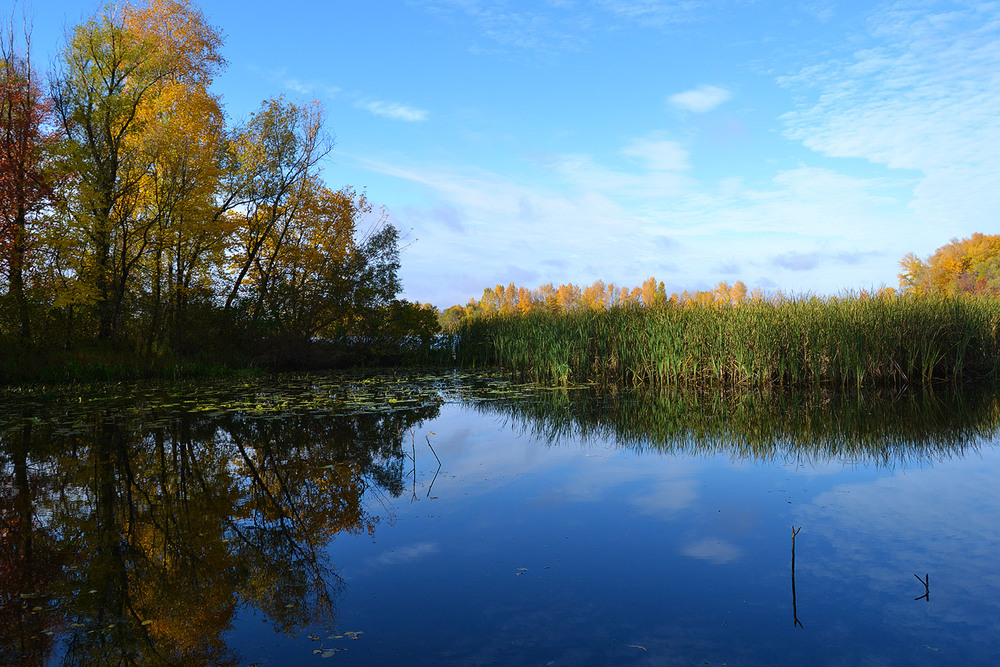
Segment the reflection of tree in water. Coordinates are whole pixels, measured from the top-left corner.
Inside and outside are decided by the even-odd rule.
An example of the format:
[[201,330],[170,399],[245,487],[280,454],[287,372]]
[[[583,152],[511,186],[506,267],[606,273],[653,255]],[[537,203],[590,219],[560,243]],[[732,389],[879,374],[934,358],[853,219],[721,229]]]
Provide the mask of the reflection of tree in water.
[[52,593],[53,584],[62,566],[62,556],[55,545],[56,539],[50,526],[44,526],[38,518],[32,499],[36,494],[50,493],[49,477],[32,462],[33,446],[36,442],[31,423],[26,421],[8,440],[0,439],[5,446],[0,481],[0,664],[39,664],[52,649],[54,635],[46,634],[53,626],[45,611],[55,605]]
[[74,426],[24,415],[0,431],[0,525],[3,535],[0,569],[0,662],[39,663],[60,655],[64,664],[237,664],[241,659],[223,641],[242,604],[258,609],[281,632],[297,632],[310,625],[333,623],[335,599],[342,584],[324,558],[322,549],[337,532],[372,533],[379,519],[366,510],[362,496],[373,487],[398,496],[403,490],[402,432],[437,413],[436,405],[346,417],[312,413],[248,415],[239,411],[214,417],[154,410],[140,417],[114,412],[76,417]]
[[538,391],[519,398],[500,401],[466,397],[479,411],[504,415],[517,427],[553,444],[566,440],[604,439],[639,450],[695,454],[727,454],[738,460],[785,460],[816,463],[835,461],[893,466],[963,455],[984,439],[993,438],[1000,424],[1000,395],[971,390],[934,393],[925,391],[894,394],[850,394],[735,391],[713,393],[654,391],[600,392],[584,389]]

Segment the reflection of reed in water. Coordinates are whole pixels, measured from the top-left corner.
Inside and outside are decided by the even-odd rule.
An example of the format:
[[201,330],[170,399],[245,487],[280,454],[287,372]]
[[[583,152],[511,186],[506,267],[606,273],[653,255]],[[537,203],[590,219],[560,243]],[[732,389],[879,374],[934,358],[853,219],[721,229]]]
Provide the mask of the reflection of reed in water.
[[504,414],[519,428],[555,445],[563,440],[606,439],[632,449],[691,454],[727,454],[738,460],[790,460],[809,462],[837,461],[890,467],[963,455],[986,439],[993,438],[1000,423],[1000,395],[972,390],[937,393],[920,391],[891,394],[861,393],[851,394],[742,391],[697,392],[677,391],[625,391],[605,393],[584,389],[539,390],[517,399],[479,402],[475,397],[466,398],[483,412]]

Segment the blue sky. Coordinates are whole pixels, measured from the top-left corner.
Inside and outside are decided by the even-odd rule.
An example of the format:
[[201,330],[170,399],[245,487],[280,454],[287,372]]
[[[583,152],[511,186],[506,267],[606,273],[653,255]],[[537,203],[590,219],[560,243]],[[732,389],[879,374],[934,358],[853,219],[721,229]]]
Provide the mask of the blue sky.
[[[493,284],[590,283],[597,279],[633,287],[653,275],[673,291],[708,288],[723,280],[800,293],[831,294],[845,290],[897,285],[898,261],[908,251],[924,257],[954,237],[996,232],[1000,207],[1000,3],[908,1],[882,3],[821,1],[502,0],[320,1],[204,0],[197,5],[224,34],[228,69],[215,83],[232,119],[244,118],[270,96],[322,101],[337,145],[323,166],[328,185],[364,187],[407,237],[401,269],[405,297],[443,307],[465,302]],[[61,45],[63,30],[94,14],[100,3],[37,0],[27,8],[34,17],[33,57],[44,66]]]

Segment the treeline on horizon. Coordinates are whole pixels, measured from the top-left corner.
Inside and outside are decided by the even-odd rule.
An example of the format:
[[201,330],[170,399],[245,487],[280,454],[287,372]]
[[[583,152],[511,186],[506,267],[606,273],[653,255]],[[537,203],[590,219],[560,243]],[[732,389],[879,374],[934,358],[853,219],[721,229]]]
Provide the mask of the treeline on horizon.
[[398,231],[364,194],[349,186],[331,190],[321,178],[319,163],[332,147],[320,104],[268,99],[243,122],[231,123],[211,84],[224,65],[221,34],[189,0],[138,0],[110,4],[82,24],[72,27],[48,77],[42,80],[31,60],[29,32],[19,35],[11,22],[0,33],[0,379],[38,373],[38,366],[120,361],[125,366],[171,364],[179,360],[249,364],[291,364],[317,338],[392,350],[415,336],[424,343],[438,328],[435,311],[400,300]]
[[767,302],[778,304],[792,300],[835,301],[854,298],[886,298],[904,295],[1000,295],[1000,236],[977,233],[966,239],[954,239],[923,261],[910,252],[900,261],[899,290],[889,287],[830,296],[800,295],[788,294],[780,290],[769,292],[760,287],[748,288],[740,279],[732,283],[721,281],[713,289],[672,292],[668,296],[664,282],[650,276],[638,287],[619,286],[599,280],[586,287],[567,282],[556,287],[551,282],[532,289],[510,283],[485,289],[480,299],[471,298],[466,305],[453,305],[441,312],[441,322],[445,330],[454,330],[465,319],[475,319],[497,315],[525,314],[534,312],[563,313],[581,310],[605,310],[617,307],[707,306],[720,307]]
[[[477,319],[498,315],[511,315],[543,312],[553,314],[586,310],[601,311],[622,307],[710,306],[718,307],[765,302],[779,303],[796,297],[779,290],[769,293],[758,287],[750,289],[740,280],[730,283],[721,280],[714,289],[676,292],[667,295],[664,282],[650,276],[640,287],[621,287],[599,279],[590,285],[582,287],[572,283],[561,284],[557,287],[550,283],[533,289],[518,286],[513,283],[485,289],[480,299],[471,298],[465,306],[452,306],[441,312],[441,324],[446,331],[453,331],[465,319]],[[875,293],[880,296],[896,293],[890,288],[882,288]],[[859,295],[866,298],[870,293],[863,291]]]
[[520,379],[557,384],[592,382],[617,385],[672,386],[821,386],[842,389],[882,386],[928,385],[940,382],[995,381],[1000,370],[1000,235],[975,234],[968,239],[954,240],[923,261],[910,254],[901,260],[900,287],[831,296],[791,296],[722,283],[714,290],[666,296],[663,284],[650,277],[640,288],[620,288],[598,281],[586,289],[566,285],[535,290],[499,285],[461,310],[452,307],[442,314],[446,329],[456,332],[456,358],[461,365],[504,368]]

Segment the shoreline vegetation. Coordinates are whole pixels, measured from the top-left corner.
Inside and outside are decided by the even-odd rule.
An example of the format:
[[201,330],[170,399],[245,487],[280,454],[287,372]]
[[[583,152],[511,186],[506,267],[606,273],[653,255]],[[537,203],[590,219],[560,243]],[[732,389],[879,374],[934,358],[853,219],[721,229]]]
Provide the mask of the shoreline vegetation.
[[941,295],[882,295],[828,297],[796,297],[711,305],[694,301],[651,306],[619,304],[601,310],[584,308],[562,312],[497,313],[464,320],[446,334],[361,338],[351,342],[319,340],[301,342],[293,349],[258,350],[257,356],[244,356],[247,350],[234,347],[230,356],[205,356],[199,359],[170,356],[145,358],[131,351],[96,345],[53,351],[28,351],[0,358],[0,380],[6,384],[31,383],[51,384],[258,374],[278,370],[307,371],[391,367],[442,367],[500,371],[517,381],[552,386],[591,384],[612,387],[643,387],[657,389],[810,389],[850,391],[886,388],[930,388],[944,384],[994,384],[1000,375],[1000,296]]
[[0,384],[82,382],[205,376],[266,370],[307,370],[429,364],[500,368],[521,380],[560,385],[583,383],[629,386],[823,386],[837,389],[995,380],[1000,364],[1000,235],[977,234],[947,244],[924,261],[911,254],[900,260],[900,288],[841,297],[792,297],[722,282],[713,290],[668,295],[664,282],[649,278],[640,287],[543,285],[532,291],[512,284],[485,290],[481,299],[444,309],[400,299],[400,232],[361,188],[329,188],[319,166],[333,146],[320,104],[267,99],[247,119],[232,123],[211,82],[225,68],[222,34],[191,0],[120,0],[69,29],[49,75],[40,77],[31,59],[29,30],[20,40],[11,23],[0,25]]
[[255,367],[290,370],[387,362],[416,355],[438,328],[436,309],[399,299],[400,232],[361,188],[328,186],[320,165],[333,147],[321,103],[269,98],[244,120],[232,119],[211,83],[224,68],[222,33],[191,0],[123,0],[110,3],[69,29],[48,75],[40,75],[31,58],[29,25],[21,38],[12,21],[0,18],[0,383],[93,381],[214,374]]
[[899,290],[889,288],[825,297],[750,290],[740,281],[719,283],[714,289],[668,295],[664,283],[649,277],[639,288],[619,287],[599,280],[587,287],[547,284],[532,291],[512,284],[485,290],[481,299],[442,312],[443,329],[455,333],[455,358],[460,367],[498,367],[519,380],[558,385],[593,383],[612,386],[772,388],[776,387],[851,390],[887,387],[928,387],[942,383],[996,383],[1000,369],[1000,235],[975,234],[965,239],[953,239],[923,260],[910,253],[900,260]]
[[823,387],[840,390],[996,381],[1000,367],[1000,296],[948,296],[897,295],[884,292],[875,296],[789,298],[777,300],[753,300],[740,304],[708,305],[692,301],[683,304],[646,307],[627,304],[600,310],[585,309],[559,313],[498,314],[462,321],[455,334],[455,360],[462,367],[490,367],[505,370],[518,380],[559,385],[588,382],[606,385],[667,387],[682,386],[741,387]]

